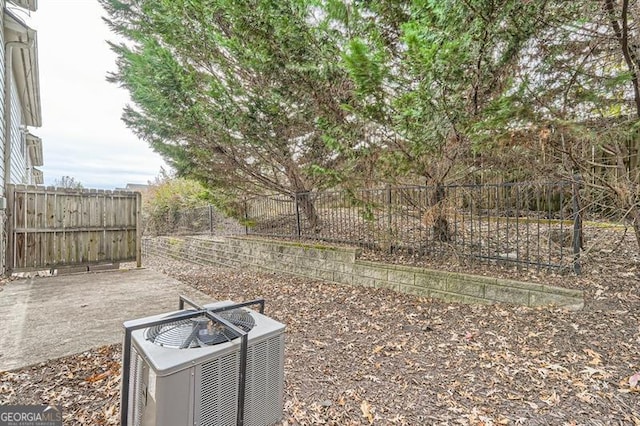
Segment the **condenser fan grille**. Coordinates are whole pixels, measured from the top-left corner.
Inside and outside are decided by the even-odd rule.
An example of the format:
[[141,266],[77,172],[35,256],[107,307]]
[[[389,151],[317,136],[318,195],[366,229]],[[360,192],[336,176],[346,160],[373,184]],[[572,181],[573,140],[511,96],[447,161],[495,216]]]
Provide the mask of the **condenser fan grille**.
[[[204,315],[199,317],[188,319],[151,327],[146,330],[145,335],[146,339],[160,346],[174,348],[193,348],[209,346],[231,341],[238,337],[234,332],[223,325],[211,320]],[[242,309],[235,309],[228,311],[219,313],[218,315],[232,324],[248,333],[256,323],[249,312]]]

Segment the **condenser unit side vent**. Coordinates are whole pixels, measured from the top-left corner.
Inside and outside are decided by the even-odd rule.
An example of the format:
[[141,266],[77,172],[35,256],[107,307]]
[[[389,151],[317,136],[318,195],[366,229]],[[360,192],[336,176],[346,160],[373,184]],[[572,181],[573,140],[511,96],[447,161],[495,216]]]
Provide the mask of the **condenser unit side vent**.
[[280,378],[283,368],[284,336],[279,335],[258,343],[251,347],[248,355],[247,366],[246,397],[247,405],[245,413],[245,419],[248,425],[270,425],[282,417],[282,405],[276,402],[282,400],[283,392],[282,382]]
[[144,402],[145,400],[143,378],[144,366],[144,362],[142,358],[135,349],[132,349],[132,357],[130,377],[131,377],[131,388],[135,390],[129,394],[129,406],[132,407],[132,411],[130,421],[132,425],[137,426],[141,424],[144,408]]
[[235,425],[237,421],[236,417],[237,401],[239,353],[235,352],[219,358],[202,364],[200,387],[200,420],[198,424],[201,426],[231,426]]

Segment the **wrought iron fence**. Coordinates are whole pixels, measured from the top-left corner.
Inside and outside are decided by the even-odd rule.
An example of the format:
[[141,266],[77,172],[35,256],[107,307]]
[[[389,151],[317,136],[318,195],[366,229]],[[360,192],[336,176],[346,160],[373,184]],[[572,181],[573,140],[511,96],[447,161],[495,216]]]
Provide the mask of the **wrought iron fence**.
[[351,190],[303,193],[292,196],[277,195],[252,198],[246,202],[246,233],[253,235],[286,238],[300,238],[354,244],[391,253],[404,252],[428,255],[450,254],[483,260],[502,261],[528,267],[562,268],[571,267],[579,273],[579,257],[582,233],[577,186],[569,182],[535,183],[534,182],[487,185],[409,186],[375,189]]
[[244,201],[244,223],[225,217],[212,206],[170,211],[160,215],[156,214],[146,222],[145,233],[153,235],[232,235],[245,234],[269,237],[307,239],[358,245],[390,254],[407,253],[418,256],[454,256],[479,260],[505,262],[527,268],[572,268],[579,273],[583,230],[578,185],[571,182],[526,182],[479,185],[415,186],[388,187],[379,189],[345,190],[255,197]]
[[245,227],[239,224],[236,220],[226,217],[211,205],[187,209],[173,209],[160,213],[150,214],[146,214],[144,220],[144,233],[148,235],[197,235],[201,234],[218,235],[236,235],[245,233]]

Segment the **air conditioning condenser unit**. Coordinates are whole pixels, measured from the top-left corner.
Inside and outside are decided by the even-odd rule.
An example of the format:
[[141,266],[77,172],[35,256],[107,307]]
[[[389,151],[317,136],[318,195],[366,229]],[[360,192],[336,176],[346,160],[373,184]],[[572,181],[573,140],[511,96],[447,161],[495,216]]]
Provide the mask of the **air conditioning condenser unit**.
[[[284,351],[284,325],[264,315],[264,301],[260,300],[237,304],[230,301],[224,301],[201,307],[181,296],[179,311],[124,322],[125,338],[123,349],[123,366],[121,412],[121,425],[138,426],[177,426],[186,425],[209,426],[243,425],[252,426],[266,426],[276,424],[283,416]],[[259,312],[247,306],[260,305]],[[185,302],[193,307],[184,309]]]

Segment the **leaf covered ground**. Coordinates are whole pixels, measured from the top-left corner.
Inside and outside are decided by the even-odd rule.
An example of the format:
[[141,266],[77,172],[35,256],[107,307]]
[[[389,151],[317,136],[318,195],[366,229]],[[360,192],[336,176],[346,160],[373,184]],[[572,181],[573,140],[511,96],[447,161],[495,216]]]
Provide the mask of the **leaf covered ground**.
[[[287,325],[285,373],[284,425],[311,424],[356,425],[489,424],[560,425],[640,425],[640,303],[638,270],[618,265],[572,281],[571,286],[586,289],[586,309],[574,313],[555,309],[533,309],[506,305],[474,306],[445,303],[379,289],[353,287],[276,274],[265,274],[202,266],[148,257],[144,264],[190,284],[211,296],[211,300],[266,298],[266,313]],[[63,405],[67,424],[118,424],[119,365],[120,347],[115,345],[19,370],[0,374],[0,403],[54,403]]]

